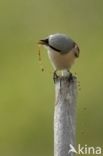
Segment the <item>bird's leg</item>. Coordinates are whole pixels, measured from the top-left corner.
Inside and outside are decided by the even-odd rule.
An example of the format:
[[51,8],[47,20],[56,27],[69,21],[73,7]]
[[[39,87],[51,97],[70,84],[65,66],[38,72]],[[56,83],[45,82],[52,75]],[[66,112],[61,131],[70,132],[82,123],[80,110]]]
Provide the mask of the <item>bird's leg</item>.
[[73,81],[73,76],[71,72],[70,73],[69,78],[69,82],[72,81]]
[[70,82],[73,81],[73,75],[68,69],[69,75],[68,81]]
[[53,74],[53,78],[54,82],[55,83],[59,76],[57,74],[57,70],[55,70]]

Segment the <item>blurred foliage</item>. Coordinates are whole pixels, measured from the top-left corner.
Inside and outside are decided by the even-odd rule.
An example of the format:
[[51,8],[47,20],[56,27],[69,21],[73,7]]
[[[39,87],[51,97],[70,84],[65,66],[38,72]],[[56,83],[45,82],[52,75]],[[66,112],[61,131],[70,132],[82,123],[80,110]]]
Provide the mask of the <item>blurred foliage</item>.
[[54,99],[54,87],[52,77],[52,73],[53,71],[44,48],[42,51],[42,59],[45,70],[42,74],[37,57],[38,49],[37,44],[38,40],[50,34],[57,32],[65,33],[71,36],[79,45],[81,50],[81,54],[79,59],[71,71],[78,73],[78,79],[80,82],[81,90],[78,94],[77,117],[77,143],[86,144],[93,146],[103,146],[103,125],[102,121],[103,117],[103,77],[103,53],[102,55],[103,48],[102,44],[103,40],[103,0],[76,0],[54,0],[14,0],[1,0],[0,3],[0,72],[0,155],[5,156],[53,156],[53,121]]

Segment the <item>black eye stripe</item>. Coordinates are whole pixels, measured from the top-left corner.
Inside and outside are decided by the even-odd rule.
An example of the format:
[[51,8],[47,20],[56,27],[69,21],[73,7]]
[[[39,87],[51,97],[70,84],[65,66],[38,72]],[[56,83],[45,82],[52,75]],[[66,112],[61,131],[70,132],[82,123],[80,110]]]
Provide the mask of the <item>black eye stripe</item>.
[[61,52],[61,50],[57,49],[54,47],[50,45],[49,46],[49,42],[48,38],[40,40],[44,43],[41,43],[49,47],[58,52]]
[[57,49],[52,46],[48,44],[49,47],[58,52],[61,52],[61,50]]

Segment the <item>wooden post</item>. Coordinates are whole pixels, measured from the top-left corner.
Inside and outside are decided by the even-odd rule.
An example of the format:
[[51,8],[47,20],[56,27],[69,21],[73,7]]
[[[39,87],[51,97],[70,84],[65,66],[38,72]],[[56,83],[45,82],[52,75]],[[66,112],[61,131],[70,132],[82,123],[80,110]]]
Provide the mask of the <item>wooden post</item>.
[[56,100],[55,104],[54,121],[54,156],[75,156],[75,152],[70,151],[72,145],[75,149],[76,139],[76,103],[77,85],[77,80],[75,76],[72,76],[72,80],[70,77],[70,73],[68,76],[60,76],[55,79],[55,88]]

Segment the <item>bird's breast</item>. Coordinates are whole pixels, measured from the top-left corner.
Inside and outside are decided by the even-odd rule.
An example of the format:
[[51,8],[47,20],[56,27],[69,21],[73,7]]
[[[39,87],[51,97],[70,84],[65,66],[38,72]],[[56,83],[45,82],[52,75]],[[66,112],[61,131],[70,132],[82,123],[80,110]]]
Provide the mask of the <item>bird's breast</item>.
[[75,60],[75,56],[72,50],[69,52],[65,54],[62,54],[51,49],[48,50],[48,55],[54,68],[54,69],[61,70],[66,69],[70,69]]

